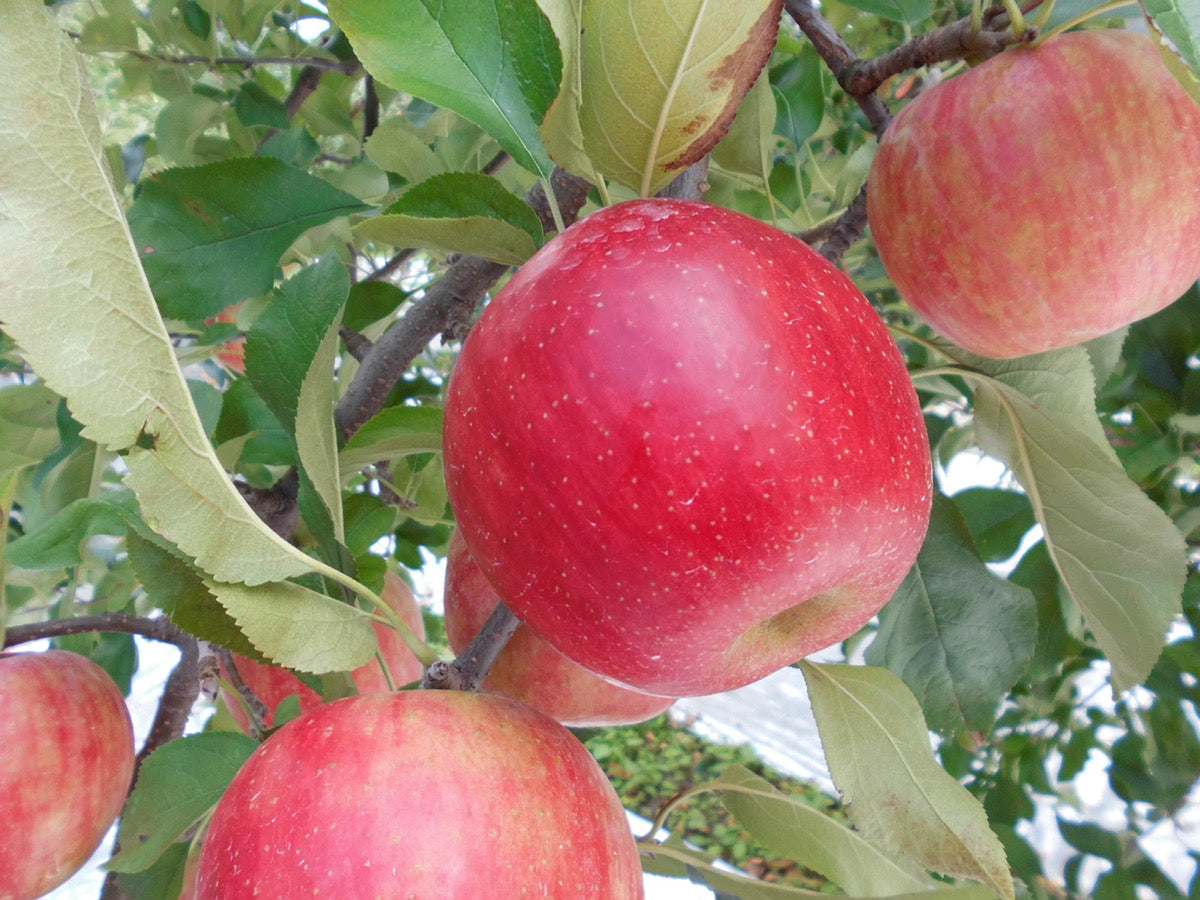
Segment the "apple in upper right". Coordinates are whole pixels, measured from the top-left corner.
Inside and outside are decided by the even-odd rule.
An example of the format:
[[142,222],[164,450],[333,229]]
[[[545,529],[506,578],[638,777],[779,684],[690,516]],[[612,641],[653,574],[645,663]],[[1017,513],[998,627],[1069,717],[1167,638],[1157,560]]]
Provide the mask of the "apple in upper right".
[[869,222],[883,265],[901,294],[935,331],[969,351],[995,358],[1011,358],[1068,346],[1104,335],[1156,312],[1181,296],[1200,275],[1200,107],[1170,73],[1153,38],[1127,30],[1068,32],[1037,46],[1012,48],[922,94],[902,109],[880,139],[867,190]]
[[[675,699],[635,691],[609,682],[566,657],[523,624],[517,628],[481,685],[481,689],[518,700],[570,727],[609,726],[641,722],[663,713]],[[499,597],[473,559],[462,537],[456,531],[448,548],[444,597],[446,634],[452,650],[461,654],[482,628],[499,601]]]

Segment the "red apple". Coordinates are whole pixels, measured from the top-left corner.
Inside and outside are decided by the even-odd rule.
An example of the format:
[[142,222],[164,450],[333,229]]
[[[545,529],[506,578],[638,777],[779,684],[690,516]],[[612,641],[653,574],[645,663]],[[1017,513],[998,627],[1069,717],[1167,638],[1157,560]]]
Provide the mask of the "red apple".
[[922,413],[902,358],[878,315],[850,280],[800,241],[745,215],[699,203],[650,199],[625,203],[594,213],[553,240],[521,268],[491,303],[466,341],[449,384],[445,420],[445,459],[450,500],[468,548],[499,595],[520,619],[565,655],[596,673],[646,692],[667,696],[701,695],[742,686],[852,634],[880,610],[912,565],[927,528],[931,496],[931,464]]
[[33,900],[62,884],[88,861],[121,811],[132,780],[135,759],[133,729],[123,696],[106,672],[88,658],[67,651],[53,650],[37,653],[0,653],[0,818],[0,896],[8,900]]
[[[245,375],[245,364],[244,360],[245,348],[245,337],[239,337],[226,343],[217,353],[218,360],[228,369],[238,375]],[[225,323],[236,323],[242,304],[238,303],[225,309],[217,316],[206,320],[206,324]]]
[[[670,698],[647,694],[612,684],[567,658],[522,624],[512,636],[484,680],[482,689],[518,700],[570,727],[608,726],[641,722],[663,713],[674,701]],[[457,531],[449,544],[444,596],[446,634],[454,653],[462,653],[484,625],[499,601],[497,594],[473,560]]]
[[[267,709],[266,728],[272,727],[275,711],[283,700],[298,694],[300,710],[306,712],[320,705],[324,699],[289,670],[234,654],[234,660],[237,671],[243,682]],[[381,652],[398,687],[419,680],[423,675],[423,667],[395,630],[377,622],[374,626]],[[407,582],[398,574],[387,572],[381,597],[401,618],[417,637],[424,640],[425,630],[421,610]],[[351,673],[359,694],[389,691],[386,678],[377,659]],[[220,690],[231,715],[244,732],[250,733],[249,715],[240,699],[225,686]]]
[[869,222],[883,263],[900,293],[935,330],[968,350],[991,357],[1008,358],[1063,347],[1103,335],[1155,312],[1177,299],[1200,275],[1200,108],[1167,70],[1153,39],[1143,34],[1108,30],[1067,33],[1036,47],[1015,47],[928,91],[905,107],[882,136],[868,187]]
[[349,698],[326,705],[282,727],[251,756],[218,804],[204,841],[197,874],[197,900],[239,900],[252,897],[411,898],[499,898],[534,897],[617,900],[642,896],[642,877],[637,848],[617,795],[585,748],[561,725],[525,706],[494,695],[420,690]]

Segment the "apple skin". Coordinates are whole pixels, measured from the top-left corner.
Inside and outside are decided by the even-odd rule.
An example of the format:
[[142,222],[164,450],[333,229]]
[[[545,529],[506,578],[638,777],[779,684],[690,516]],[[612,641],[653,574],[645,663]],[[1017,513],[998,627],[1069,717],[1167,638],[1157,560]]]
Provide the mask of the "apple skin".
[[325,705],[279,729],[248,759],[219,803],[206,833],[197,872],[197,900],[237,900],[254,897],[306,897],[503,898],[528,896],[617,900],[642,896],[642,876],[637,847],[617,795],[585,748],[560,724],[514,701],[489,694],[420,690],[348,698]]
[[881,139],[868,184],[868,218],[882,262],[900,293],[934,330],[966,349],[993,358],[1010,358],[1063,347],[1098,337],[1154,313],[1177,299],[1200,275],[1200,108],[1168,72],[1151,37],[1131,32],[1106,30],[1062,34],[1035,48],[1013,48],[924,93],[902,109]]
[[932,487],[928,441],[918,401],[904,362],[880,318],[851,281],[802,242],[737,212],[688,201],[645,200],[611,206],[577,223],[537,252],[494,298],[466,340],[448,387],[444,439],[448,492],[465,543],[497,593],[522,621],[569,658],[609,679],[662,697],[702,695],[740,687],[853,634],[885,604],[912,565],[927,529]]
[[33,900],[63,884],[86,863],[122,810],[133,776],[135,757],[132,723],[123,696],[108,674],[88,658],[59,649],[42,652],[0,653],[0,799],[0,896],[8,900]]
[[[308,712],[325,702],[319,694],[286,669],[235,654],[234,661],[237,671],[243,682],[265,706],[268,712],[264,726],[273,727],[274,714],[280,703],[289,696],[298,695],[301,712]],[[395,630],[377,622],[374,627],[382,656],[387,662],[398,687],[415,682],[423,677],[424,668]],[[419,639],[425,640],[425,628],[420,607],[406,581],[396,573],[387,572],[381,597],[401,618]],[[388,684],[378,660],[374,660],[351,673],[359,694],[365,694],[389,691]],[[251,734],[249,715],[242,702],[229,688],[222,686],[220,690],[230,714],[244,733]]]
[[[493,665],[480,689],[516,699],[569,727],[596,727],[638,723],[657,716],[670,707],[675,699],[647,694],[610,683],[564,656],[526,626],[520,625]],[[448,546],[444,598],[446,634],[452,650],[457,654],[463,652],[484,625],[499,601],[497,594],[473,560],[461,536],[456,532]]]

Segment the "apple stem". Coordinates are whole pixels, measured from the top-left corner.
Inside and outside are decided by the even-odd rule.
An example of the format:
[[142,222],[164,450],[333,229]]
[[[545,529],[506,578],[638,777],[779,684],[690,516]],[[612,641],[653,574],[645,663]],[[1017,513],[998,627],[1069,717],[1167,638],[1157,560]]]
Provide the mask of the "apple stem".
[[487,621],[464,652],[451,662],[436,662],[428,667],[421,686],[428,689],[472,691],[477,690],[511,637],[521,623],[508,607],[502,602],[497,604]]

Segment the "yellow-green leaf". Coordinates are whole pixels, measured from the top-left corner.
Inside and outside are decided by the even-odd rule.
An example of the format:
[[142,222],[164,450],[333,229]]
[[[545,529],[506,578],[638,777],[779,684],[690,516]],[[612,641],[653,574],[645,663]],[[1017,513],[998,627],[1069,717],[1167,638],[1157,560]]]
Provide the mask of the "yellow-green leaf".
[[368,615],[361,610],[291,582],[279,582],[254,586],[208,581],[206,586],[233,618],[251,643],[266,657],[283,666],[315,674],[350,671],[370,662],[379,647]]
[[649,196],[711,150],[728,129],[744,96],[754,83],[776,43],[782,0],[731,3],[718,0],[592,0],[584,5],[580,51],[581,67],[580,123],[586,154],[603,175]]
[[77,52],[36,0],[5,0],[0,38],[0,137],[9,155],[0,177],[0,322],[21,348],[27,362],[68,404],[87,437],[114,451],[128,450],[129,483],[137,494],[146,519],[217,579],[262,582],[294,576],[313,569],[311,561],[264,526],[246,505],[219,464],[206,437],[140,265],[106,166],[98,119]]
[[987,885],[1000,896],[1012,900],[1015,891],[1002,845],[989,826],[982,804],[938,764],[933,754],[929,734],[919,704],[901,680],[883,668],[801,663],[830,773],[845,802],[852,821],[867,839],[893,852],[901,852],[930,870],[948,876],[970,878]]

